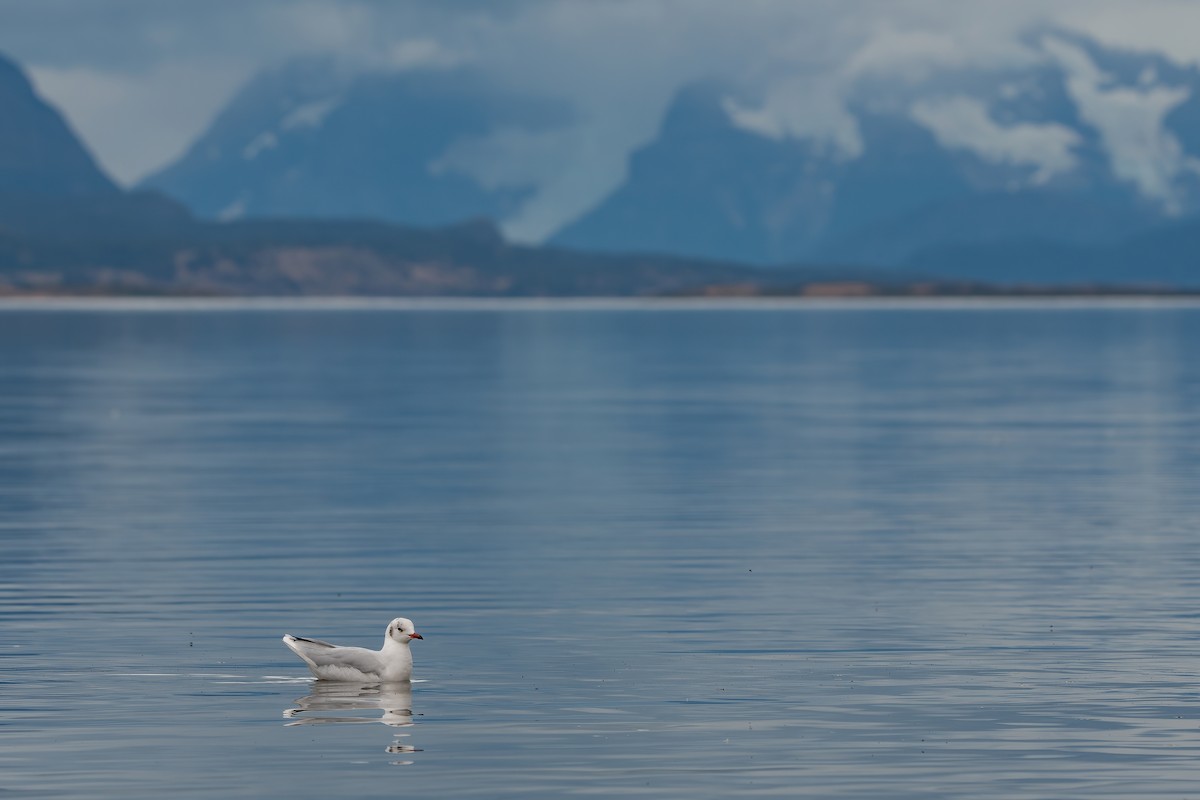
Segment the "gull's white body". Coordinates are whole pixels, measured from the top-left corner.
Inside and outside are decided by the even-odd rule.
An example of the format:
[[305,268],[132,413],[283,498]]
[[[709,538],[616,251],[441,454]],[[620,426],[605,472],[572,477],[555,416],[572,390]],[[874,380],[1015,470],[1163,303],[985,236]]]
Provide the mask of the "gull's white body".
[[314,639],[286,635],[281,638],[284,644],[306,662],[310,670],[318,679],[334,681],[365,683],[386,683],[410,681],[412,672],[411,640],[422,638],[416,631],[413,623],[405,618],[397,618],[389,624],[382,649],[377,651],[359,647],[345,647]]

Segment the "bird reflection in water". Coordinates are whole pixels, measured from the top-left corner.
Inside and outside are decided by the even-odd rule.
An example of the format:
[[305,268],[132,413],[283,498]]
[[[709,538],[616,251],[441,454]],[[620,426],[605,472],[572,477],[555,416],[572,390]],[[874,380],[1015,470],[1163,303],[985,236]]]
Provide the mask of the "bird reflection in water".
[[[295,700],[295,707],[284,710],[285,726],[329,724],[382,724],[395,728],[406,728],[413,725],[412,688],[409,682],[386,684],[363,684],[329,681],[316,681],[312,685],[310,694]],[[396,755],[420,752],[418,748],[403,742],[411,734],[396,732],[386,752]],[[412,761],[392,761],[393,765],[409,765]],[[382,715],[376,716],[374,711],[381,711]]]

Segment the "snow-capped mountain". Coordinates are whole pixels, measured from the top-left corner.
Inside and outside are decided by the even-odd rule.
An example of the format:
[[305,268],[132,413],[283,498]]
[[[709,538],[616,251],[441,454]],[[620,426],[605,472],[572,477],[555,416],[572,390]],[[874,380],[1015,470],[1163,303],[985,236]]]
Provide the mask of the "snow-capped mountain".
[[1156,55],[1115,51],[1066,32],[1042,32],[1028,38],[1026,60],[998,67],[863,75],[847,93],[840,112],[816,127],[806,112],[805,97],[784,81],[756,94],[711,84],[690,87],[677,95],[657,139],[631,157],[628,180],[597,207],[555,235],[555,243],[595,249],[660,251],[774,262],[819,258],[891,265],[931,246],[1036,239],[1076,243],[1108,243],[1157,223],[1200,212],[1200,73]]
[[160,189],[182,200],[201,216],[223,219],[264,216],[370,217],[418,225],[442,225],[476,217],[505,218],[532,187],[482,184],[454,168],[452,147],[457,143],[481,139],[503,130],[535,130],[560,123],[567,113],[556,103],[515,96],[492,87],[482,75],[467,68],[456,68],[353,75],[329,60],[304,60],[265,74],[248,85],[179,161],[145,180],[142,185]]
[[[750,85],[710,81],[682,88],[666,111],[657,137],[629,157],[627,174],[617,188],[551,237],[554,244],[598,250],[659,252],[767,263],[812,261],[894,265],[938,247],[1034,240],[1086,245],[1111,243],[1159,224],[1200,213],[1200,71],[1151,53],[1115,50],[1070,32],[1047,30],[1029,34],[1013,57],[980,65],[927,63],[896,70],[863,69],[832,87],[803,74],[778,74]],[[562,153],[569,143],[588,139],[557,134],[581,125],[565,101],[514,95],[467,66],[446,66],[367,74],[347,71],[328,61],[301,61],[261,76],[243,90],[181,160],[143,182],[175,196],[203,216],[219,219],[270,216],[372,217],[415,225],[442,225],[482,216],[512,224],[537,196],[553,163],[582,163],[591,152]],[[541,170],[525,162],[542,157]]]

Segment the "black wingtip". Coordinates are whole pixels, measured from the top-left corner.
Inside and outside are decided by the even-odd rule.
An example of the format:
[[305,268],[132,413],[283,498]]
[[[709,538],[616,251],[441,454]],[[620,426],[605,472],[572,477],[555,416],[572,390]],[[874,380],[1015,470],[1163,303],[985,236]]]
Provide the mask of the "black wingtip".
[[292,636],[294,640],[325,647],[334,647],[331,644],[318,640],[307,638],[306,637]]

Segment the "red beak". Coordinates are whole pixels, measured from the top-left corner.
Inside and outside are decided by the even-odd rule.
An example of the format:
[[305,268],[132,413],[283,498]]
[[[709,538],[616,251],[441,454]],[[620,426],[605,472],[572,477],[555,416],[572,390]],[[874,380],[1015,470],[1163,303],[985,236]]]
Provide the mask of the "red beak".
[[422,635],[418,633],[413,633],[411,634],[410,635],[410,640],[413,639],[423,639]]

